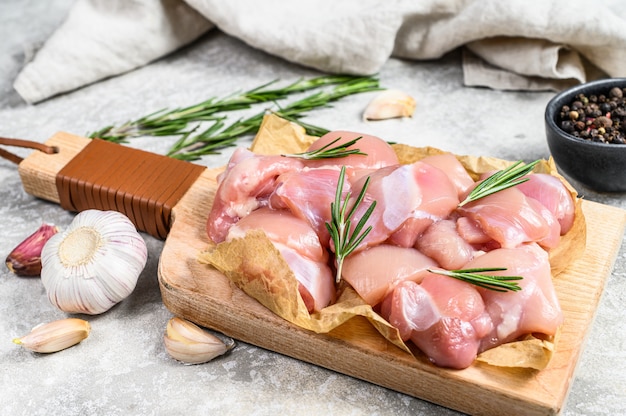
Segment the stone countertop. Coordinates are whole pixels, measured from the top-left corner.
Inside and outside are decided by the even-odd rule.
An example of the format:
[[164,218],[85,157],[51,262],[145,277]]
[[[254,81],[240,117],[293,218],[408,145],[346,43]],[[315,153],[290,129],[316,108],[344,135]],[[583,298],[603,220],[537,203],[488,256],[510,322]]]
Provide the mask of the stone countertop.
[[[173,316],[161,302],[156,270],[163,242],[144,234],[149,250],[148,264],[131,296],[103,315],[88,317],[93,329],[89,338],[77,346],[48,356],[33,354],[11,343],[12,338],[25,334],[36,324],[66,317],[49,303],[39,278],[17,278],[4,267],[0,275],[0,394],[4,415],[111,415],[220,414],[453,415],[457,412],[241,342],[231,353],[205,365],[185,366],[169,358],[161,341],[167,320]],[[10,87],[24,60],[60,23],[74,0],[58,0],[51,3],[10,0],[0,4],[0,136],[44,141],[59,130],[81,135],[107,125],[127,121],[159,109],[183,106],[248,89],[275,79],[285,82],[321,74],[262,53],[216,30],[191,45],[146,67],[34,105],[26,105]],[[382,87],[402,89],[417,99],[418,106],[412,119],[363,122],[360,114],[374,93],[344,98],[331,108],[313,111],[305,121],[328,128],[361,131],[413,146],[433,146],[460,154],[483,155],[528,161],[549,156],[543,125],[543,111],[553,93],[506,92],[463,87],[459,51],[435,61],[415,62],[391,59],[379,73]],[[626,410],[626,332],[623,319],[626,302],[626,252],[622,245],[586,342],[562,415],[615,415]],[[4,223],[0,251],[5,255],[44,221],[65,228],[75,215],[23,192],[15,165],[0,158],[0,215]],[[624,194],[599,194],[574,184],[585,199],[626,209]],[[173,142],[167,138],[136,138],[127,145],[163,154]],[[205,157],[199,162],[208,166],[223,166],[232,149],[216,156]],[[249,137],[239,143],[245,146],[251,142]],[[24,157],[30,152],[17,150]]]

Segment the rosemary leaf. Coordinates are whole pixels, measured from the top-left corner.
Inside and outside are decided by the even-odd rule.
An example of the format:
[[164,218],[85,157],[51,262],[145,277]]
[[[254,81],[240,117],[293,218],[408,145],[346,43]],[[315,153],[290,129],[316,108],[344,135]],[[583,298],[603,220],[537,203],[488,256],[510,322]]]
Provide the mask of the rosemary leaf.
[[336,274],[336,284],[341,280],[343,263],[346,257],[352,253],[361,243],[371,230],[373,226],[369,226],[363,230],[376,205],[376,201],[373,201],[361,218],[358,221],[353,231],[351,233],[351,221],[356,211],[364,199],[366,191],[369,185],[370,177],[367,178],[356,200],[348,212],[348,205],[351,195],[349,191],[342,203],[342,193],[345,180],[345,166],[342,166],[339,177],[334,202],[331,203],[331,222],[326,222],[325,225],[330,234],[335,250],[335,256],[337,269]]
[[477,185],[469,194],[458,206],[461,207],[468,203],[482,198],[500,191],[517,185],[527,181],[528,179],[523,177],[532,171],[539,161],[537,160],[524,166],[522,161],[517,162],[505,169],[497,172],[487,178]]
[[513,291],[518,291],[522,289],[516,281],[524,278],[521,276],[509,276],[491,275],[483,274],[487,272],[504,271],[508,269],[501,267],[494,267],[492,268],[481,268],[454,270],[432,269],[428,269],[429,272],[447,276],[476,285],[483,288],[500,292]]
[[[189,136],[188,127],[190,123],[211,121],[216,122],[222,119],[215,114],[226,112],[248,109],[255,104],[273,102],[284,99],[291,95],[321,88],[327,86],[349,84],[360,77],[336,75],[329,75],[308,79],[302,79],[281,88],[273,88],[277,81],[272,81],[242,93],[230,95],[223,98],[212,97],[200,103],[185,107],[171,110],[163,109],[133,121],[129,121],[118,126],[110,125],[88,135],[88,137],[101,139],[114,142],[125,142],[129,138],[141,136],[170,136],[174,135]],[[367,78],[373,81],[377,83],[375,78]]]
[[301,158],[307,160],[315,160],[333,158],[339,158],[346,157],[350,155],[360,155],[367,156],[367,154],[360,151],[360,149],[349,149],[347,148],[357,143],[362,137],[358,137],[345,143],[332,147],[336,143],[342,138],[338,136],[338,138],[330,142],[324,146],[318,149],[306,152],[291,154],[283,154],[280,156],[296,158]]
[[[248,118],[238,120],[225,127],[222,120],[218,120],[206,130],[195,135],[189,135],[184,142],[170,149],[167,156],[185,160],[195,160],[205,155],[214,154],[221,149],[232,145],[243,135],[252,133],[258,130],[267,111],[267,109]],[[353,77],[327,91],[318,91],[294,102],[286,104],[273,112],[279,116],[304,126],[307,134],[318,136],[325,134],[329,131],[318,127],[311,130],[309,125],[300,123],[299,119],[304,116],[310,111],[317,108],[329,107],[331,103],[349,95],[380,90],[378,80],[371,77]]]

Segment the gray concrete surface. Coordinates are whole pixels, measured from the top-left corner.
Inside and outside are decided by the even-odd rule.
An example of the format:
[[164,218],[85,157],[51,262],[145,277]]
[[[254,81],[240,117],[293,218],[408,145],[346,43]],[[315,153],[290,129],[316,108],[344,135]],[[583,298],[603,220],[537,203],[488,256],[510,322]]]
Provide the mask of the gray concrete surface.
[[[240,342],[232,353],[206,365],[184,366],[168,358],[161,337],[171,313],[162,305],[157,279],[157,266],[162,243],[146,235],[150,258],[133,295],[108,312],[90,319],[93,334],[80,345],[56,354],[40,357],[11,344],[11,338],[27,333],[33,325],[65,317],[48,302],[39,278],[17,278],[3,267],[0,276],[0,414],[17,415],[251,415],[290,414],[313,415],[453,415],[457,412]],[[73,0],[47,2],[6,0],[0,1],[0,136],[43,141],[59,130],[81,135],[109,124],[122,122],[162,108],[185,105],[255,86],[276,78],[287,81],[319,74],[265,54],[214,30],[192,45],[143,68],[34,105],[24,104],[10,86],[22,63],[61,22]],[[433,146],[458,153],[530,160],[549,156],[543,128],[543,110],[552,93],[503,92],[463,87],[459,52],[431,62],[413,62],[391,59],[379,73],[383,87],[402,89],[416,98],[418,105],[413,119],[364,123],[359,116],[372,95],[348,97],[329,109],[314,111],[306,121],[333,129],[350,129],[417,146]],[[622,246],[587,339],[563,414],[567,416],[624,414],[626,410],[626,329],[623,322],[626,303],[626,252]],[[0,254],[4,256],[43,221],[66,227],[74,216],[57,206],[23,193],[15,165],[0,159]],[[626,209],[624,194],[599,194],[578,186],[584,198]],[[173,141],[166,138],[138,138],[128,145],[163,154]],[[220,167],[229,155],[228,150],[221,155],[202,158],[201,164]]]

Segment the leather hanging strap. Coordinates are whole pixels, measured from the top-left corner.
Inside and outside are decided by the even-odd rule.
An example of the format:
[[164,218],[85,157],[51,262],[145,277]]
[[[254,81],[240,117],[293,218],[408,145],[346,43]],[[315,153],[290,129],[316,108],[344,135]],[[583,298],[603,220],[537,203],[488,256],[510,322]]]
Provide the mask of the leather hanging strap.
[[61,207],[67,210],[79,212],[88,209],[113,210],[124,213],[134,223],[137,228],[157,238],[165,239],[171,226],[171,210],[206,168],[195,164],[97,139],[93,140],[59,171],[56,177],[56,186],[59,194]]
[[[0,137],[0,145],[4,145],[18,147],[26,148],[35,149],[47,154],[53,154],[58,152],[58,149],[41,143],[20,139],[8,138]],[[8,151],[4,149],[0,148],[0,157],[8,160],[16,164],[20,164],[23,158]]]

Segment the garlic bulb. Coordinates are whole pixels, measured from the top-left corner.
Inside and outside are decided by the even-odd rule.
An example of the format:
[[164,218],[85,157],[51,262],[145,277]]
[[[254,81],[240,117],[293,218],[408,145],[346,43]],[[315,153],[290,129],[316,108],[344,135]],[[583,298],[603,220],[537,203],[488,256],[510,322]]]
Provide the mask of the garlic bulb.
[[199,364],[207,362],[225,353],[234,347],[234,342],[232,338],[228,344],[189,321],[176,317],[168,321],[164,338],[164,343],[167,351],[173,358],[186,364]]
[[113,211],[85,210],[76,216],[67,230],[56,234],[48,240],[42,251],[42,264],[41,279],[51,303],[67,313],[101,314],[131,294],[147,261],[147,248],[145,242],[131,221],[123,214]]

